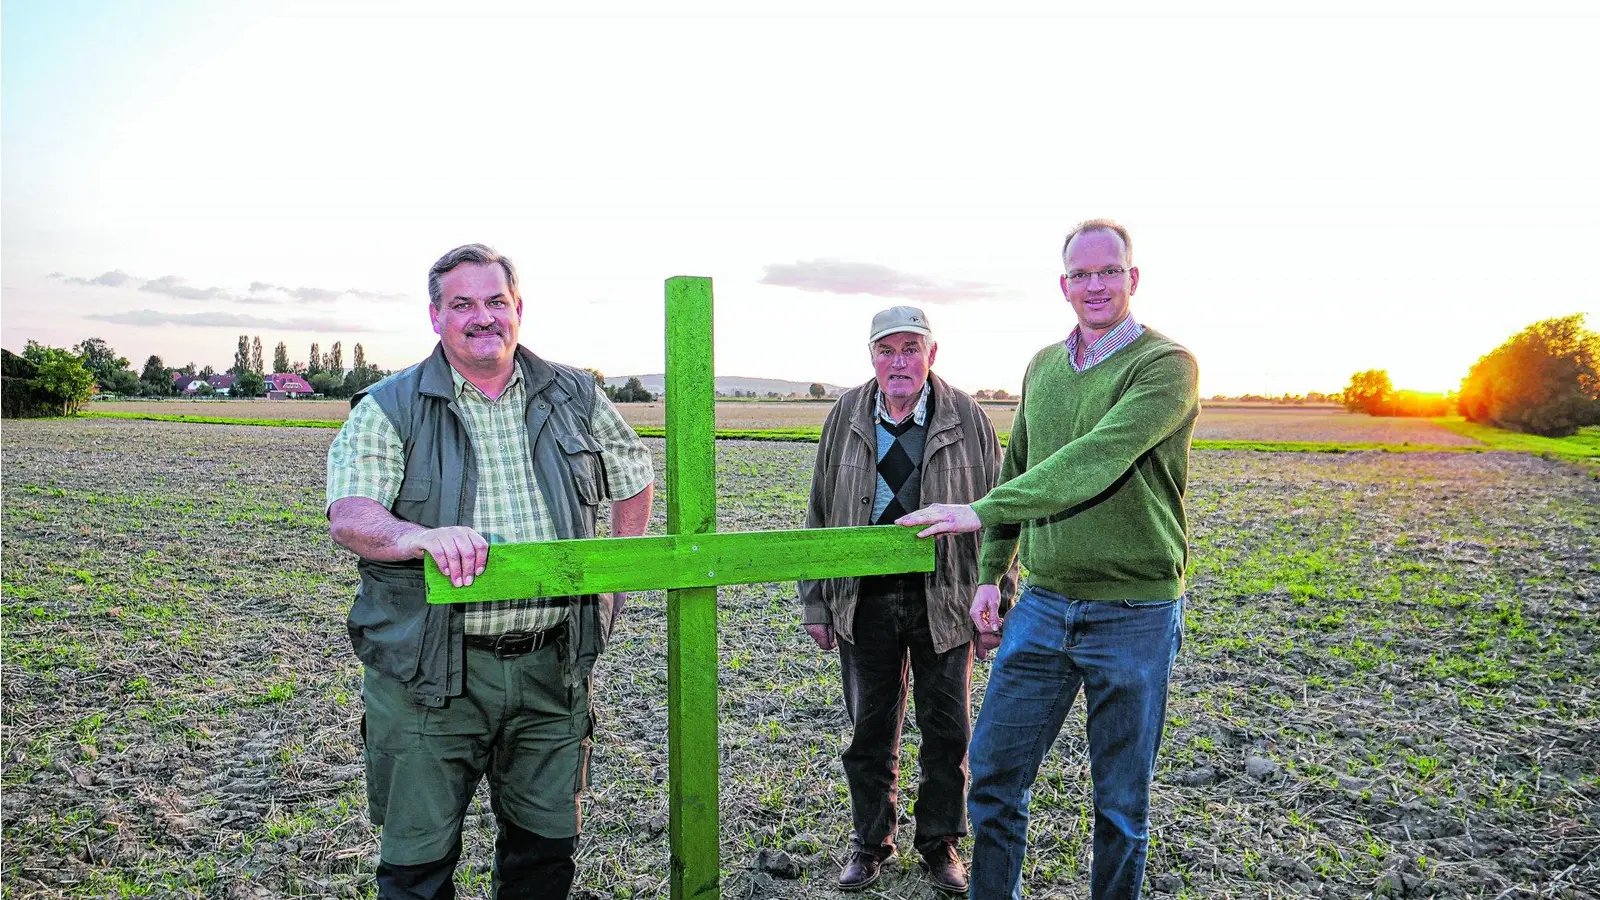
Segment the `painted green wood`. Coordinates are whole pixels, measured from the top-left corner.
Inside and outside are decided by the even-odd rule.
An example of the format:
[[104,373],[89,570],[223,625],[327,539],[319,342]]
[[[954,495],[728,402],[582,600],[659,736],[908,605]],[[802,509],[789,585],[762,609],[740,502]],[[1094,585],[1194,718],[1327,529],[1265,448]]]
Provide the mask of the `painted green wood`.
[[435,565],[427,565],[429,603],[498,601],[532,597],[558,597],[586,593],[685,588],[933,570],[934,543],[916,538],[915,530],[893,526],[720,533],[500,544],[493,545],[484,572],[469,586],[455,588]]
[[[716,587],[668,589],[669,803],[670,897],[674,900],[716,900],[720,895],[719,782]],[[710,535],[715,529],[715,472],[712,284],[710,278],[674,277],[666,280],[666,474],[668,535],[686,538]]]

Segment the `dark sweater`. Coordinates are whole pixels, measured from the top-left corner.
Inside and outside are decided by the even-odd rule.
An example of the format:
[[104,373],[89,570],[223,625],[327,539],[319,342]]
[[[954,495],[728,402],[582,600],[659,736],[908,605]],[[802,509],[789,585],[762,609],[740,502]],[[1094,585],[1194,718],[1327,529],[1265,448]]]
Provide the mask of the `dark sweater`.
[[1183,593],[1187,554],[1186,522],[1182,499],[1186,487],[1189,446],[1198,409],[1196,360],[1188,350],[1148,327],[1134,342],[1082,373],[1073,370],[1063,341],[1042,349],[1029,364],[998,487],[973,505],[985,527],[979,582],[995,584],[1017,554],[1019,537],[1022,563],[1033,583],[1077,600],[1170,600]]

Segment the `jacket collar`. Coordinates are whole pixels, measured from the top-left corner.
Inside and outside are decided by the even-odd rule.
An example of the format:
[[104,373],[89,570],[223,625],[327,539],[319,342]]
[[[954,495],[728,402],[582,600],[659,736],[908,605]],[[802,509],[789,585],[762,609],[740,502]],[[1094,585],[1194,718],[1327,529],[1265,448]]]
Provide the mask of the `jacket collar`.
[[929,381],[933,386],[933,392],[938,399],[934,404],[934,410],[931,420],[927,422],[927,432],[931,436],[947,429],[959,428],[960,416],[955,404],[950,401],[953,389],[936,375],[930,372]]

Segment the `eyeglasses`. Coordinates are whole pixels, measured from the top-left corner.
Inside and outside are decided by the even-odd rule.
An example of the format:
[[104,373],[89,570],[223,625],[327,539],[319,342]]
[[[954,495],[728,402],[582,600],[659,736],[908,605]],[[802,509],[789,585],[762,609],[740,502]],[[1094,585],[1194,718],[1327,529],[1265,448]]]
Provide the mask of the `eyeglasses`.
[[1127,270],[1117,265],[1098,270],[1068,272],[1064,277],[1075,284],[1086,284],[1091,277],[1098,275],[1104,281],[1109,281],[1117,279],[1124,275]]

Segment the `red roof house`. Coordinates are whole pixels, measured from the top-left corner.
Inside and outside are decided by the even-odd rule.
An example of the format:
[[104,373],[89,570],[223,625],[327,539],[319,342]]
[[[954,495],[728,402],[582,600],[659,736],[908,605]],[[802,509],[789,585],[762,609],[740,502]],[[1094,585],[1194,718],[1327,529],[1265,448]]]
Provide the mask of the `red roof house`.
[[280,392],[288,398],[295,398],[303,396],[310,396],[315,392],[310,384],[300,375],[293,373],[275,373],[265,376],[268,392]]

